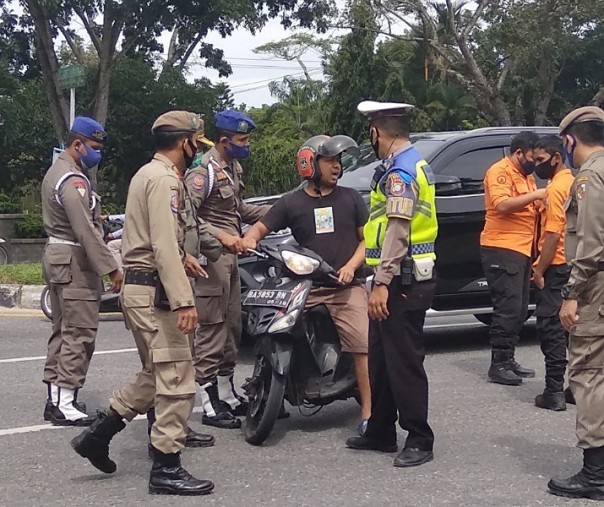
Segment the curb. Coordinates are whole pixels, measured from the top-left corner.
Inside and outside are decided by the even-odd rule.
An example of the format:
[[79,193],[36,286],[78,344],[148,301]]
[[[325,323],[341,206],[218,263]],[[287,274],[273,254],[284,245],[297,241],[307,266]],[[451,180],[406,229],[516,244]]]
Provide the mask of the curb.
[[40,302],[41,294],[45,286],[43,285],[12,285],[0,285],[0,307],[9,308],[40,309]]

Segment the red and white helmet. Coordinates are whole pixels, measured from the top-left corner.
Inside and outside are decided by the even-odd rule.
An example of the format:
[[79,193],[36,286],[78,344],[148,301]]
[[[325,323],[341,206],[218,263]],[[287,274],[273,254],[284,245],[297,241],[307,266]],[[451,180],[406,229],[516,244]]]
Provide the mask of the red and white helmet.
[[296,168],[299,174],[306,180],[310,180],[314,178],[319,174],[318,161],[318,157],[334,157],[339,156],[345,152],[355,156],[360,156],[360,151],[356,142],[348,136],[342,135],[338,135],[331,137],[324,135],[317,135],[307,140],[298,151],[296,158]]

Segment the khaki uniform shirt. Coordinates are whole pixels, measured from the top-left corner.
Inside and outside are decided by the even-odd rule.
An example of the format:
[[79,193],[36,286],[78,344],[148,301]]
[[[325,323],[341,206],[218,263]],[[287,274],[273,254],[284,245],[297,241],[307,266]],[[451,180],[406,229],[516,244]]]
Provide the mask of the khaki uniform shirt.
[[243,203],[244,185],[242,181],[243,170],[239,162],[234,161],[230,167],[222,158],[217,149],[213,148],[203,156],[201,165],[188,171],[185,177],[185,184],[199,217],[208,223],[208,230],[216,237],[221,231],[234,235],[241,235],[241,223],[254,224],[267,212],[271,205],[261,206]]
[[601,240],[604,236],[604,149],[591,155],[581,167],[572,186],[570,196],[566,204],[567,215],[566,248],[566,256],[572,267],[568,285],[570,296],[577,299],[579,307],[579,320],[572,333],[581,336],[592,336],[604,334],[604,322],[599,313],[604,310],[601,303],[604,292],[604,273],[599,271],[599,264],[604,262],[604,244]]
[[184,199],[184,189],[178,171],[167,157],[156,154],[151,162],[142,167],[131,180],[126,207],[126,214],[122,244],[122,254],[124,269],[157,271],[167,294],[172,310],[195,305],[192,290],[183,266],[185,256],[184,249],[184,232],[186,224],[186,212],[182,206]]
[[63,151],[48,170],[43,180],[41,192],[43,220],[45,230],[48,236],[67,241],[78,243],[84,250],[91,267],[100,277],[119,269],[104,241],[102,224],[100,218],[101,208],[99,196],[93,191],[87,178],[70,155]]

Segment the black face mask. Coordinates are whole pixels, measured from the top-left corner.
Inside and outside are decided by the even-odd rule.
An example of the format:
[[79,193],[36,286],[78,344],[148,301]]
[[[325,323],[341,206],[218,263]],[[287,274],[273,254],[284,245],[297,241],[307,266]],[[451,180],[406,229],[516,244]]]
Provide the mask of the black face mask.
[[548,160],[540,164],[535,164],[535,174],[540,178],[544,180],[549,180],[553,178],[557,165],[552,163],[553,161],[553,157]]
[[524,159],[520,164],[522,168],[523,173],[527,176],[531,175],[535,170],[535,163],[536,162],[527,160],[523,152],[523,157]]
[[370,140],[372,148],[376,157],[376,158],[380,159],[379,148],[379,131],[375,130],[376,134],[374,140]]
[[187,168],[191,167],[191,166],[196,156],[196,147],[192,144],[190,140],[187,140],[187,144],[191,149],[192,154],[190,155],[189,155],[184,147],[183,148],[183,155],[186,169]]

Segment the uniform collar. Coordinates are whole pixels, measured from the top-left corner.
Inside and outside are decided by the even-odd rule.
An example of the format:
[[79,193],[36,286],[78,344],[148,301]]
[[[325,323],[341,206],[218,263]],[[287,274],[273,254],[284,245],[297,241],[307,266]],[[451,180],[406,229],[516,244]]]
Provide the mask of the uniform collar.
[[153,157],[154,160],[157,160],[161,162],[169,168],[179,177],[181,177],[180,171],[178,169],[170,159],[164,155],[159,153],[155,153]]
[[557,178],[563,175],[567,175],[568,174],[572,175],[572,170],[566,167],[565,168],[559,171],[553,176],[552,181]]
[[596,151],[589,155],[582,165],[582,167],[597,158],[604,157],[604,148],[600,150]]
[[514,171],[520,175],[525,178],[529,177],[523,172],[521,168],[517,166],[517,165],[514,161],[510,156],[506,156],[506,160],[507,159],[509,164],[513,169]]
[[78,165],[73,157],[66,152],[68,151],[64,151],[59,154],[57,158],[68,163],[72,166],[79,172],[83,174],[82,170],[81,169]]
[[396,152],[395,152],[388,157],[387,158],[387,159],[391,158],[395,158],[402,154],[403,153],[409,150],[413,147],[413,145],[409,140],[409,142]]

